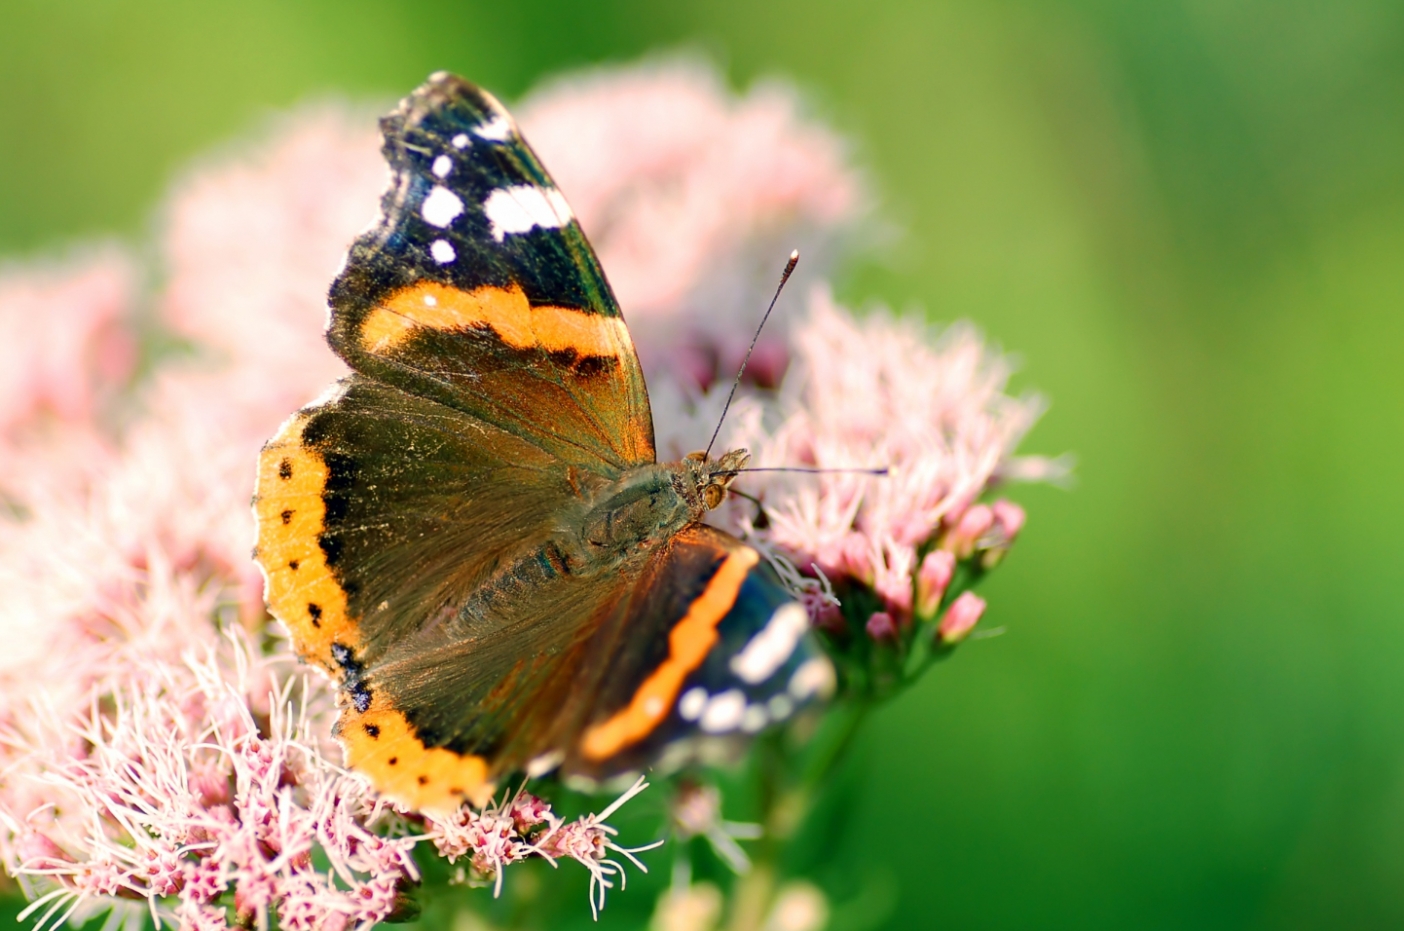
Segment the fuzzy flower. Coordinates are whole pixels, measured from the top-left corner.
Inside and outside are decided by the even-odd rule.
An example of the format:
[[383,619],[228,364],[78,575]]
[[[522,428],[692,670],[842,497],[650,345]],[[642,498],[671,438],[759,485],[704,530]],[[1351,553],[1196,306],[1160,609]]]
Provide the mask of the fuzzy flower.
[[612,852],[619,854],[641,871],[647,872],[645,865],[634,855],[658,847],[663,841],[632,848],[622,847],[613,841],[618,832],[606,823],[606,819],[628,801],[649,786],[643,777],[639,777],[633,785],[600,813],[582,816],[573,822],[559,822],[547,829],[534,843],[535,852],[552,862],[564,858],[574,859],[591,873],[590,895],[592,912],[597,919],[599,910],[604,907],[606,891],[612,888],[617,877],[622,889],[626,881],[624,864],[611,857]]
[[44,414],[61,424],[89,423],[131,373],[136,360],[136,343],[128,327],[136,275],[132,264],[119,248],[107,246],[70,259],[31,267],[15,266],[0,272],[0,321],[7,335],[0,352],[0,436],[27,425],[34,427]]
[[767,498],[771,525],[764,535],[801,566],[818,565],[830,579],[851,578],[877,591],[894,616],[910,616],[919,549],[932,541],[944,526],[956,526],[989,509],[975,503],[1013,458],[1016,446],[1044,409],[1038,397],[1013,398],[1004,391],[1011,369],[1008,360],[988,348],[970,327],[954,327],[938,335],[915,323],[874,313],[861,323],[820,291],[811,296],[809,317],[796,333],[796,372],[782,385],[778,424],[771,430],[758,429],[750,441],[759,466],[797,465],[825,469],[885,468],[886,475],[766,473],[757,485]]
[[[762,504],[736,498],[713,519],[780,557],[780,568],[822,629],[842,624],[834,614],[845,590],[857,586],[874,593],[883,608],[857,620],[874,639],[891,639],[915,615],[930,620],[941,605],[959,561],[978,558],[982,569],[991,568],[1012,544],[1024,523],[1024,512],[1010,501],[982,504],[980,498],[1008,477],[1051,477],[1060,465],[1040,458],[1015,456],[1017,445],[1045,407],[1038,396],[1013,397],[1004,391],[1012,369],[1008,359],[985,344],[971,327],[958,325],[941,332],[876,311],[861,319],[836,304],[826,290],[810,293],[808,312],[792,331],[792,367],[776,391],[748,390],[732,404],[718,447],[752,449],[752,467],[834,470],[826,474],[778,471],[742,475],[734,486]],[[671,455],[703,445],[720,413],[728,385],[696,396],[666,384],[654,393],[659,448]]]
[[603,821],[649,785],[642,777],[601,813],[566,822],[555,815],[548,802],[523,790],[477,812],[466,807],[448,816],[425,815],[425,836],[449,863],[467,860],[473,882],[493,884],[495,896],[501,894],[504,871],[508,866],[534,856],[553,862],[562,858],[574,859],[591,873],[591,906],[596,916],[604,904],[606,890],[613,887],[612,877],[624,878],[623,865],[608,857],[611,851],[621,854],[645,873],[647,869],[633,854],[659,846],[662,841],[636,848],[623,848],[612,841],[616,832]]
[[[294,677],[290,656],[261,657],[236,636],[179,662],[151,662],[148,657],[116,650],[111,678],[95,686],[88,713],[62,721],[38,699],[7,729],[4,742],[14,761],[7,773],[3,812],[10,839],[4,852],[8,870],[37,894],[30,910],[40,916],[36,927],[56,927],[70,916],[85,916],[114,896],[145,901],[152,919],[223,928],[229,914],[266,929],[274,912],[283,928],[318,928],[329,913],[345,916],[348,927],[366,927],[392,914],[399,885],[418,879],[410,837],[396,836],[395,814],[376,801],[366,784],[330,762],[325,741],[333,710],[327,693]],[[314,867],[314,852],[333,864],[328,874]],[[28,811],[15,803],[28,798]]]

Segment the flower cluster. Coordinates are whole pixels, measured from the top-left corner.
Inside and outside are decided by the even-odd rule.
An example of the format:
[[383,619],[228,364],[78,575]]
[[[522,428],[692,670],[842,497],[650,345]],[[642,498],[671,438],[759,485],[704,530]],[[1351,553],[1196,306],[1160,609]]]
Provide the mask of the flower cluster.
[[591,875],[591,908],[596,917],[616,876],[622,886],[626,879],[623,865],[609,856],[612,851],[621,855],[645,873],[647,869],[634,855],[661,845],[662,841],[636,848],[625,848],[613,842],[617,831],[603,822],[619,808],[649,785],[642,777],[601,813],[583,816],[572,822],[556,817],[549,803],[523,790],[477,812],[466,807],[447,817],[425,815],[426,835],[441,856],[452,864],[464,859],[471,870],[470,881],[490,882],[500,895],[504,868],[534,855],[554,863],[560,859],[572,859],[586,867]]
[[[1012,365],[966,325],[940,331],[875,310],[860,319],[836,303],[825,288],[815,287],[790,338],[787,372],[776,390],[748,386],[732,404],[717,447],[751,449],[751,467],[770,470],[740,475],[734,487],[739,493],[712,519],[766,550],[809,609],[814,625],[827,633],[843,667],[892,660],[871,645],[888,645],[902,655],[946,652],[970,633],[984,612],[984,602],[968,588],[1010,548],[1026,521],[1022,508],[1007,500],[981,500],[1005,480],[1057,480],[1067,467],[1058,460],[1014,455],[1019,442],[1043,412],[1043,401],[1035,395],[1016,397],[1005,393]],[[704,443],[721,415],[729,384],[701,391],[666,383],[654,392],[659,449],[675,456]],[[848,686],[871,688],[870,670],[849,669]]]
[[[154,919],[173,918],[186,928],[225,928],[230,919],[267,928],[274,911],[282,928],[295,929],[366,927],[395,913],[404,887],[419,877],[410,852],[417,841],[396,828],[399,820],[374,799],[365,783],[330,763],[323,743],[330,718],[323,695],[299,687],[296,677],[277,678],[274,666],[233,637],[222,649],[174,663],[143,663],[137,655],[113,656],[133,669],[119,671],[108,687],[96,690],[103,700],[78,720],[59,720],[36,704],[9,735],[10,751],[25,751],[21,771],[9,773],[6,812],[11,872],[37,890],[40,883],[54,887],[33,901],[39,927],[56,927],[71,915],[84,916],[114,897],[141,901]],[[33,794],[23,818],[14,805],[16,793]],[[332,864],[328,871],[314,866],[314,854]]]
[[[171,190],[153,270],[115,246],[0,270],[0,440],[0,632],[8,646],[0,661],[0,864],[34,900],[31,914],[46,929],[104,909],[201,929],[256,926],[339,931],[409,914],[420,858],[434,853],[463,868],[465,880],[502,887],[504,870],[527,857],[576,860],[590,872],[594,910],[640,848],[620,847],[605,820],[645,785],[641,781],[601,813],[567,822],[525,790],[486,808],[433,818],[395,810],[338,762],[331,683],[299,665],[262,607],[261,582],[247,552],[254,535],[249,508],[257,450],[286,417],[346,370],[322,340],[326,288],[348,243],[375,210],[386,175],[371,113],[326,105],[290,115],[253,144],[196,167]],[[816,287],[805,314],[784,313],[759,346],[721,440],[755,451],[754,465],[887,469],[887,475],[754,473],[736,484],[761,504],[735,499],[714,517],[771,555],[838,649],[910,640],[916,627],[936,625],[935,642],[951,646],[971,631],[983,608],[968,582],[994,565],[1021,529],[1024,514],[1010,502],[981,503],[993,482],[1050,468],[1012,455],[1040,406],[1004,394],[1009,365],[966,328],[934,334],[881,314],[855,319]],[[627,312],[649,379],[660,454],[674,459],[705,444],[781,257],[798,244],[815,279],[865,216],[866,191],[835,134],[804,116],[796,93],[774,84],[737,96],[697,62],[658,62],[559,81],[534,94],[519,111],[520,121],[591,235]],[[676,833],[703,836],[739,870],[751,827],[720,821],[720,799],[699,788]]]

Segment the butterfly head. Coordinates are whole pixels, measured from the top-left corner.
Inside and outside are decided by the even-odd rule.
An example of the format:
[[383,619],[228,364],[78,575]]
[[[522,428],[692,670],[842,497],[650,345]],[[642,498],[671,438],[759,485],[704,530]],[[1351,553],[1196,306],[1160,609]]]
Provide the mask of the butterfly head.
[[751,457],[747,449],[741,448],[727,452],[715,460],[710,460],[705,452],[699,451],[689,453],[683,462],[689,466],[690,477],[695,481],[696,494],[707,510],[716,509],[726,498],[729,487],[735,479],[738,470],[745,468]]

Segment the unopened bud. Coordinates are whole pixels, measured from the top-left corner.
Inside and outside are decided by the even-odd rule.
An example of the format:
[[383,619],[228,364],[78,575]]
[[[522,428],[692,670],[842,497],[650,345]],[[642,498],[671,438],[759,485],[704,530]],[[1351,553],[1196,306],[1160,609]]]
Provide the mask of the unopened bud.
[[917,615],[927,619],[935,614],[954,574],[955,562],[954,554],[945,550],[933,550],[924,557],[917,575]]
[[805,599],[805,605],[814,627],[836,634],[842,633],[848,628],[840,606],[826,599]]
[[872,639],[879,642],[896,640],[898,628],[897,624],[892,615],[886,612],[876,612],[870,616],[866,624],[866,631]]
[[1002,499],[995,502],[991,508],[995,524],[1006,544],[1013,541],[1017,536],[1025,522],[1026,516],[1024,509],[1011,501]]
[[965,592],[956,599],[947,610],[938,628],[937,635],[939,641],[944,644],[955,644],[966,638],[979,621],[986,607],[986,602],[972,592]]
[[975,551],[978,541],[993,527],[994,517],[992,509],[985,504],[977,504],[968,509],[950,534],[948,546],[960,560],[967,558]]
[[991,508],[994,521],[984,541],[978,541],[977,546],[986,548],[980,560],[984,569],[991,569],[1000,562],[1017,536],[1025,521],[1025,511],[1019,506],[1006,500],[999,500]]

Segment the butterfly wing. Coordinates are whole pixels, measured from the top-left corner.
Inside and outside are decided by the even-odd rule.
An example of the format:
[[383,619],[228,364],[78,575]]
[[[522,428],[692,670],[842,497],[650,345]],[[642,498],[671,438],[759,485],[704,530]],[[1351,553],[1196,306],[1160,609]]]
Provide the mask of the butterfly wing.
[[583,729],[565,752],[563,775],[595,782],[652,766],[669,771],[695,759],[729,758],[753,734],[787,719],[809,703],[829,697],[835,684],[834,669],[811,633],[808,614],[757,551],[727,533],[702,524],[692,524],[654,555],[633,582],[627,601],[589,645],[575,688],[593,696]]
[[[444,783],[440,760],[473,761],[490,785],[508,772],[542,773],[559,765],[565,778],[593,784],[656,764],[671,769],[693,759],[731,753],[744,739],[830,692],[834,671],[809,633],[808,616],[752,548],[713,528],[695,524],[619,572],[584,580],[554,575],[538,563],[524,560],[519,581],[529,587],[530,599],[498,598],[485,608],[494,636],[476,639],[448,626],[428,629],[356,671],[370,698],[364,709],[345,709],[341,732],[351,764],[371,775],[385,792],[415,807],[435,809],[457,805],[463,784]],[[547,627],[534,622],[540,615],[558,619]]]
[[382,122],[385,156],[393,174],[378,223],[354,242],[345,267],[332,285],[329,342],[355,371],[457,409],[548,450],[565,462],[593,470],[616,470],[654,460],[652,422],[645,385],[629,333],[601,269],[569,207],[503,107],[491,95],[455,76],[441,73],[431,77]]
[[298,652],[341,680],[339,732],[350,764],[369,775],[386,795],[420,809],[450,809],[466,798],[480,805],[505,773],[562,767],[567,776],[596,781],[658,761],[673,762],[782,718],[823,691],[833,672],[808,635],[804,614],[751,548],[720,532],[696,525],[606,571],[590,571],[558,546],[562,530],[581,526],[597,492],[655,459],[647,395],[627,330],[582,232],[510,118],[490,96],[457,78],[437,74],[382,123],[393,179],[379,223],[357,241],[332,289],[329,341],[355,372],[328,397],[292,417],[261,454],[255,510],[269,609],[290,628]]

